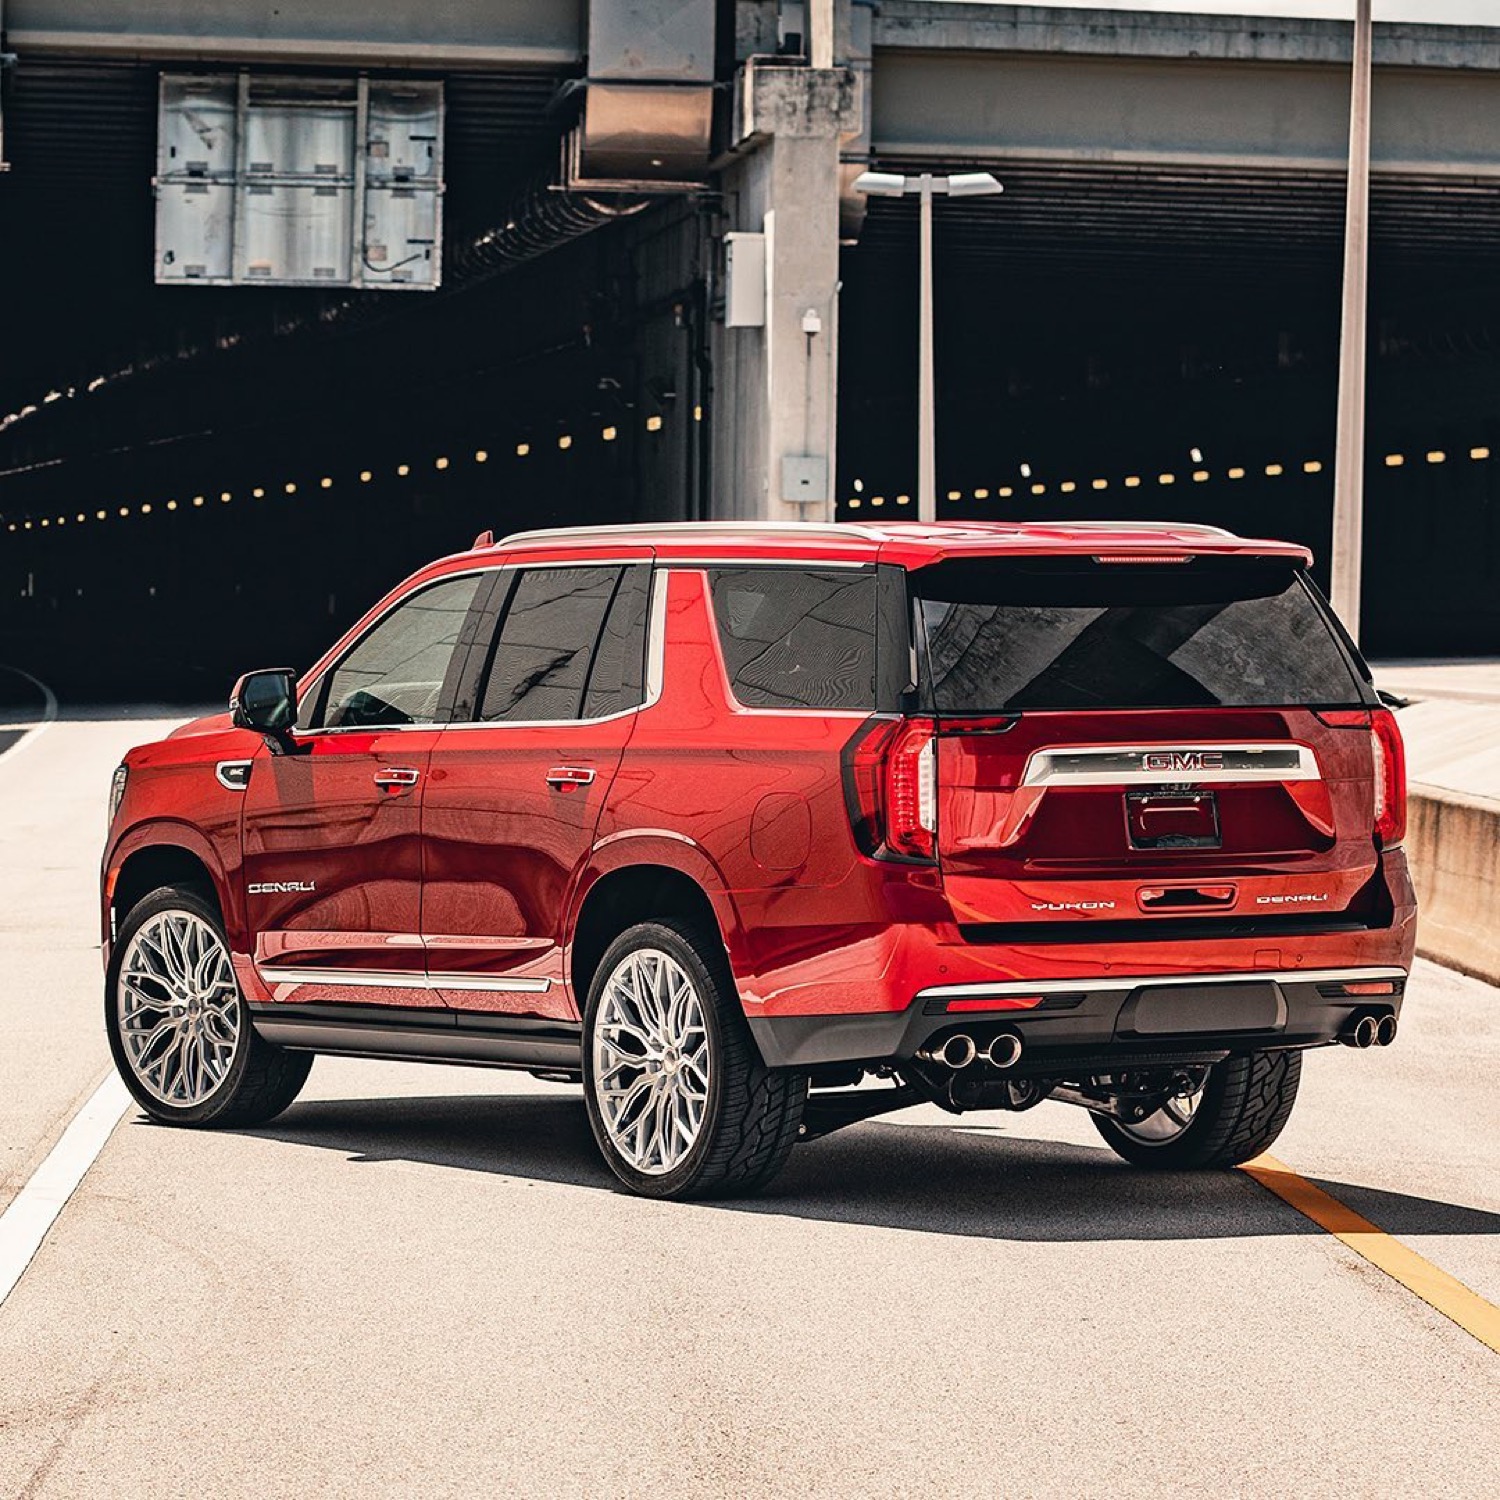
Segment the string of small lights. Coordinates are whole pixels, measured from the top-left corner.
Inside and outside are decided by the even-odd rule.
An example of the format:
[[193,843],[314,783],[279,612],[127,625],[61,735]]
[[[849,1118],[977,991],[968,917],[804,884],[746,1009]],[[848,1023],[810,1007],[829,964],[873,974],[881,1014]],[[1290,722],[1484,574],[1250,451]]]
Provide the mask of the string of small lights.
[[[85,509],[70,514],[18,517],[5,523],[8,533],[49,529],[150,516],[158,511],[175,512],[209,508],[214,491],[209,488],[188,498]],[[643,419],[644,431],[655,435],[665,430],[664,416],[655,413]],[[526,459],[536,449],[533,440],[515,440],[512,452],[517,459]],[[598,432],[600,442],[615,443],[621,434],[618,424],[608,424]],[[433,457],[432,468],[438,472],[448,471],[457,460],[445,453]],[[576,439],[572,433],[560,433],[555,440],[558,451],[567,452],[574,448]],[[491,450],[476,448],[470,456],[473,464],[482,465],[491,461]],[[391,470],[396,478],[405,479],[414,472],[411,463],[400,462]],[[329,491],[335,487],[335,476],[325,473],[316,480],[316,488]],[[377,478],[376,471],[365,467],[357,472],[357,483],[370,484]],[[290,479],[279,486],[283,494],[291,497],[299,493],[299,482]],[[250,499],[263,500],[269,492],[267,485],[256,485],[247,492]],[[235,492],[228,490],[217,491],[217,503],[226,505],[236,502]],[[692,421],[701,422],[704,413],[701,406],[692,407]]]
[[[1164,488],[1176,485],[1180,479],[1199,484],[1213,481],[1215,472],[1200,466],[1182,472],[1164,471],[1156,475],[1128,474],[1119,478],[1096,477],[1084,483],[1070,478],[1051,484],[1030,478],[1030,465],[1021,466],[1026,482],[947,490],[942,497],[948,502],[1006,500],[1019,496],[1043,497],[1054,492],[1068,496],[1085,488],[1094,492],[1108,491],[1116,484],[1132,490],[1154,485]],[[854,493],[840,503],[847,510],[885,507],[888,503],[908,508],[914,503],[910,493],[899,493],[889,497],[883,494],[866,494],[862,479],[853,480]],[[1275,461],[1264,464],[1260,470],[1266,478],[1280,478],[1295,469],[1309,476],[1321,475],[1329,465],[1317,458],[1290,465]],[[1448,463],[1452,455],[1439,448],[1411,457],[1410,462],[1424,461],[1431,466]],[[1231,482],[1245,481],[1252,469],[1238,464],[1224,469],[1222,477]],[[1398,470],[1408,465],[1408,455],[1393,452],[1384,456],[1384,467]],[[1492,448],[1482,445],[1469,448],[1467,457],[1476,463],[1492,459]]]
[[[151,516],[158,510],[176,512],[209,507],[211,489],[187,498],[79,510],[71,514],[23,517],[5,522],[8,533],[57,528]],[[1070,496],[1085,486],[1075,479],[1064,479],[1052,485],[1032,478],[1029,463],[1021,468],[1027,482],[946,490],[946,502],[1008,500],[1020,495],[1041,498],[1053,492]],[[1212,469],[1196,467],[1182,472],[1164,471],[1156,475],[1128,474],[1118,478],[1096,477],[1086,482],[1091,492],[1106,492],[1116,484],[1132,490],[1149,486],[1172,487],[1182,478],[1198,485],[1215,479]],[[853,480],[854,493],[840,503],[848,511],[887,506],[911,507],[911,494],[866,494],[862,479]],[[1455,455],[1437,448],[1409,456],[1403,453],[1385,454],[1382,464],[1390,470],[1421,462],[1434,466],[1448,463]],[[1294,468],[1311,477],[1325,472],[1325,461],[1314,458],[1290,466],[1273,460],[1260,467],[1265,478],[1280,478]],[[1471,462],[1487,462],[1494,456],[1491,447],[1477,444],[1466,451]],[[1246,480],[1251,470],[1238,464],[1224,469],[1223,478],[1231,482]],[[535,451],[532,440],[516,440],[512,452],[517,459],[525,459]],[[654,414],[644,419],[644,431],[655,434],[664,430],[664,417]],[[443,453],[432,458],[432,468],[440,473],[451,469],[455,459]],[[563,432],[556,437],[556,449],[565,453],[575,447],[575,435]],[[610,444],[619,438],[619,426],[611,423],[600,430],[599,441]],[[488,449],[476,448],[470,456],[474,465],[486,464],[492,456]],[[375,471],[366,467],[357,472],[357,483],[370,484],[377,478]],[[413,472],[411,463],[397,463],[392,471],[397,478],[408,478]],[[335,488],[335,476],[324,473],[315,484],[324,491]],[[279,487],[287,497],[299,493],[298,481],[288,480]],[[263,500],[269,488],[259,484],[248,491],[249,499]],[[231,504],[237,499],[233,491],[217,491],[217,504]],[[702,407],[693,407],[692,420],[702,421]]]

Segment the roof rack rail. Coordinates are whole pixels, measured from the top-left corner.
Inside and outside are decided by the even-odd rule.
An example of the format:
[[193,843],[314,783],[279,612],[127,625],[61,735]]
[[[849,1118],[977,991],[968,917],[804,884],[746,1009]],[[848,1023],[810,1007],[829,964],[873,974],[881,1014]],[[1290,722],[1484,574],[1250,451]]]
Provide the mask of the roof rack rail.
[[1064,529],[1126,531],[1193,533],[1233,537],[1234,533],[1224,528],[1204,523],[1123,520],[1119,521],[1083,521],[1023,522],[1022,525],[1054,526]]
[[666,521],[659,523],[632,523],[538,529],[518,532],[502,537],[495,546],[570,538],[606,538],[660,534],[715,536],[734,533],[783,534],[797,535],[811,532],[829,535],[850,535],[872,540],[877,534],[854,523],[802,522],[701,521],[685,522]]

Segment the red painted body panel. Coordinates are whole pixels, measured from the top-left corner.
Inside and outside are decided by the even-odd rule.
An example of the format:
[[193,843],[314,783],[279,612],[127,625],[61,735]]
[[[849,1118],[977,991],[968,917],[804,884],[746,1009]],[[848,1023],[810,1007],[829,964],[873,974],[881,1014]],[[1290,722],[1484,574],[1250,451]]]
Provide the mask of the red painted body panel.
[[[243,875],[256,964],[279,969],[393,971],[405,977],[425,971],[421,927],[422,876],[421,795],[437,730],[335,731],[309,736],[305,755],[261,755],[243,797]],[[271,984],[274,997],[303,1003],[349,999],[348,986],[320,981]],[[426,988],[364,986],[357,997],[363,1004],[440,1005],[442,1000]],[[419,780],[409,787],[384,788],[375,782],[376,773],[392,769],[415,772]],[[304,889],[274,890],[278,884]]]
[[[1138,893],[1145,888],[1192,888],[1210,882],[1233,885],[1235,897],[1212,910],[1222,920],[1256,914],[1268,905],[1300,905],[1328,913],[1348,910],[1378,868],[1373,838],[1373,764],[1369,726],[1331,728],[1309,710],[1192,709],[1152,712],[1026,713],[1002,733],[946,734],[939,740],[939,809],[945,888],[957,919],[963,923],[1110,920],[1140,912]],[[1204,748],[1245,742],[1307,746],[1316,758],[1321,779],[1304,783],[1221,784],[1214,787],[1220,843],[1215,848],[1133,848],[1128,834],[1125,789],[1118,786],[1056,787],[1022,786],[1023,773],[1032,754],[1057,747],[1190,745]]]
[[[200,859],[217,886],[246,993],[256,1000],[373,1001],[562,1018],[578,1014],[568,966],[577,920],[597,880],[633,866],[668,866],[699,885],[715,911],[746,1009],[753,1017],[899,1012],[931,985],[1411,965],[1416,911],[1402,851],[1377,849],[1372,832],[1373,770],[1368,727],[1332,727],[1307,710],[1183,710],[1166,713],[1025,714],[1003,733],[939,736],[940,865],[876,859],[857,847],[845,798],[843,752],[868,718],[862,713],[744,709],[730,694],[702,564],[714,560],[924,564],[963,553],[1270,553],[1304,561],[1303,549],[1195,529],[1113,526],[811,528],[802,532],[691,528],[525,539],[437,561],[394,590],[313,667],[304,686],[402,595],[449,571],[634,555],[652,547],[668,571],[659,695],[636,713],[592,724],[490,726],[310,735],[310,754],[274,758],[255,736],[209,718],[129,754],[130,782],[105,855],[106,900],[127,858],[157,844],[181,847]],[[1182,743],[1291,742],[1311,748],[1319,775],[1303,784],[1219,785],[1220,848],[1163,851],[1130,848],[1120,787],[1022,788],[1026,758],[1039,748]],[[1355,930],[1262,937],[1151,936],[1140,889],[1206,883],[1234,887],[1223,918],[1265,913],[1259,898],[1319,894],[1318,911],[1388,914]],[[405,987],[263,984],[256,964],[404,973]],[[409,981],[430,970],[441,975],[547,982],[547,987],[509,991]],[[373,786],[373,771],[390,764],[421,771],[416,787],[395,797]],[[231,758],[255,760],[248,791],[222,788],[213,767]],[[560,792],[545,777],[557,765],[593,769],[593,783]],[[1136,925],[1127,943],[1091,938],[1091,923],[1129,918]],[[264,882],[313,884],[315,891],[246,892]],[[997,924],[1025,924],[1025,935],[997,941]]]
[[[635,720],[628,714],[597,723],[555,726],[518,723],[445,730],[435,749],[423,807],[425,870],[422,927],[433,972],[548,980],[547,991],[457,990],[435,982],[438,996],[457,1008],[539,1016],[568,1016],[572,1013],[563,984],[564,919],[571,889],[593,843],[595,825]],[[594,772],[593,783],[550,786],[547,773],[566,767]]]

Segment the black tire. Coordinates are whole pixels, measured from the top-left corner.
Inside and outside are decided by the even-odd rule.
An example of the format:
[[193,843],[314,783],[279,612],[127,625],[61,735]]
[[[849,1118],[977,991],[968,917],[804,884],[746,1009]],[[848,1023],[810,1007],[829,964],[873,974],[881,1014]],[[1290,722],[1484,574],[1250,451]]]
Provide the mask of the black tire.
[[[721,943],[685,922],[667,919],[634,925],[616,938],[602,957],[591,984],[584,1015],[583,1056],[585,1094],[590,1124],[602,1155],[618,1179],[635,1193],[659,1199],[747,1196],[761,1190],[780,1170],[796,1142],[807,1091],[806,1074],[766,1068],[751,1036]],[[611,976],[625,959],[644,950],[659,950],[677,961],[696,989],[704,1016],[710,1066],[706,1108],[696,1140],[681,1162],[669,1171],[652,1173],[639,1170],[618,1149],[605,1125],[598,1098],[595,1059],[595,1036],[603,997]]]
[[193,916],[210,927],[228,952],[229,945],[217,907],[201,890],[187,885],[170,885],[153,890],[126,913],[113,946],[105,984],[105,1024],[114,1063],[131,1094],[152,1119],[176,1125],[204,1127],[243,1126],[265,1123],[283,1111],[296,1097],[310,1072],[313,1054],[286,1050],[268,1043],[255,1032],[236,981],[239,1023],[233,1050],[223,1076],[204,1098],[188,1105],[176,1105],[155,1095],[146,1085],[129,1058],[121,1034],[119,995],[121,967],[133,940],[145,924],[167,912]]
[[1300,1051],[1275,1051],[1232,1057],[1212,1066],[1193,1120],[1174,1137],[1161,1141],[1146,1141],[1112,1118],[1096,1114],[1091,1117],[1101,1136],[1118,1155],[1135,1165],[1159,1170],[1228,1169],[1254,1158],[1269,1147],[1280,1134],[1292,1110],[1298,1091],[1302,1060]]

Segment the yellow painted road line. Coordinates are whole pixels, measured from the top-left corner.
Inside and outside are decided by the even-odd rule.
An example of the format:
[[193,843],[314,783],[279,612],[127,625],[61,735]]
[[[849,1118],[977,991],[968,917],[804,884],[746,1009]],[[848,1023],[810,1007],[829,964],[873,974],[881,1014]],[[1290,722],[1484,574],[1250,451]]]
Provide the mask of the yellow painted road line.
[[1273,1157],[1264,1154],[1243,1165],[1242,1170],[1294,1208],[1496,1352],[1500,1352],[1500,1309]]

